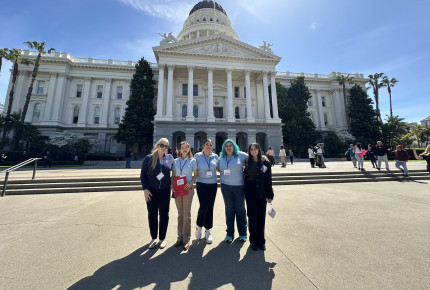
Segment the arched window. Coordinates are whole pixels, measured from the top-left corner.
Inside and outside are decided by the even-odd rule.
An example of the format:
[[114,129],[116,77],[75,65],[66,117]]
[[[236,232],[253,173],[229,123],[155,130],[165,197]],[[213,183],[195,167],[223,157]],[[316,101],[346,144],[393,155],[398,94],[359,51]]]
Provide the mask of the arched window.
[[79,111],[79,106],[75,106],[73,112],[73,120],[71,121],[75,124],[78,123]]
[[235,107],[235,117],[236,119],[240,119],[240,114],[239,107]]
[[203,22],[206,22],[206,18],[203,18]]
[[193,116],[196,118],[198,118],[198,107],[199,106],[195,105],[193,107]]
[[100,122],[100,107],[95,107],[94,110],[94,124],[99,124]]
[[245,118],[247,118],[247,108],[245,106]]
[[185,118],[187,115],[187,105],[184,104],[182,107],[182,118]]
[[116,107],[114,111],[114,124],[119,124],[120,122],[121,109],[118,107]]
[[33,112],[32,122],[38,122],[40,121],[41,105],[40,103],[37,103],[34,105]]

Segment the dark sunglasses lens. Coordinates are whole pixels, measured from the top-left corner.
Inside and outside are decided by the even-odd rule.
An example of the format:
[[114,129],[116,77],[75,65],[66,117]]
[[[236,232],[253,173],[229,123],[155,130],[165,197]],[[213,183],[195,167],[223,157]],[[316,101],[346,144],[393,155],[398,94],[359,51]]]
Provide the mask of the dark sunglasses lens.
[[159,144],[159,147],[162,148],[168,148],[168,145],[163,144]]

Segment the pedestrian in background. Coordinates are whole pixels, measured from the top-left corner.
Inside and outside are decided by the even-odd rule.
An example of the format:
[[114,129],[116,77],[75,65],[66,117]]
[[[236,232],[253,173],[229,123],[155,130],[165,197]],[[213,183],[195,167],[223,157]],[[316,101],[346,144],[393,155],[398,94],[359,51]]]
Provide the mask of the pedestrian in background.
[[386,147],[383,145],[381,141],[377,141],[377,144],[375,150],[377,157],[378,161],[378,165],[377,169],[380,170],[381,168],[381,164],[383,159],[385,163],[385,168],[388,172],[389,170],[389,164],[387,155],[388,151]]
[[289,149],[289,152],[288,152],[291,164],[293,164],[294,155],[292,149]]
[[282,144],[280,147],[280,151],[279,155],[281,162],[281,167],[286,167],[286,162],[285,160],[286,156],[286,152]]
[[131,168],[131,162],[133,154],[132,150],[130,147],[126,152],[126,168]]
[[396,150],[392,151],[390,151],[390,153],[395,155],[396,161],[395,166],[406,176],[404,177],[409,177],[408,172],[407,163],[409,159],[409,154],[404,150],[402,145],[397,145],[396,148]]
[[356,164],[357,160],[355,156],[354,145],[355,144],[350,144],[350,148],[348,148],[348,149],[345,153],[345,155],[350,157],[353,164],[353,167],[356,168],[357,168]]
[[274,166],[275,164],[275,153],[272,147],[270,145],[269,148],[266,153],[267,156],[271,164],[271,166]]
[[374,145],[368,144],[368,148],[367,153],[366,153],[369,158],[371,161],[373,168],[376,168],[377,167],[375,148],[372,146]]
[[308,150],[308,155],[312,169],[313,168],[315,167],[315,153],[312,145],[309,145]]

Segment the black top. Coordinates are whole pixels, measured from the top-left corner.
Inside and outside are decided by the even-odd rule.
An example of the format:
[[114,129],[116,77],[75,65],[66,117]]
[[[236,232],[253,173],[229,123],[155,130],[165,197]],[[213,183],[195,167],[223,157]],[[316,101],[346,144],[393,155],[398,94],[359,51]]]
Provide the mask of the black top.
[[[245,170],[244,168],[245,176],[245,197],[252,193],[250,192],[255,192],[255,196],[259,198],[264,198],[273,199],[274,195],[272,185],[271,165],[268,159],[263,156],[261,163],[256,164],[248,159],[245,163]],[[251,191],[250,186],[254,187]],[[263,172],[263,168],[266,170]]]
[[[190,15],[196,11],[201,9],[205,9],[207,8],[212,9],[214,8],[214,4],[213,1],[201,1],[193,7],[189,14]],[[226,12],[225,11],[222,7],[222,6],[215,2],[215,9],[221,12],[227,16]]]

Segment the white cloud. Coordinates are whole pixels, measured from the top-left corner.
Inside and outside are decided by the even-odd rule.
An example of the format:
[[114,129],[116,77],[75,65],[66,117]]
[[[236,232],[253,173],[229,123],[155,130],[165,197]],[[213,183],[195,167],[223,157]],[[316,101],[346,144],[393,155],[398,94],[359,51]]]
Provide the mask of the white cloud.
[[318,23],[315,22],[311,23],[310,28],[312,30],[316,30],[317,26],[317,24]]
[[118,0],[123,3],[132,7],[138,10],[143,11],[155,17],[169,20],[173,20],[182,22],[187,18],[188,14],[192,7],[192,5],[186,1],[158,0],[148,1],[149,0]]

